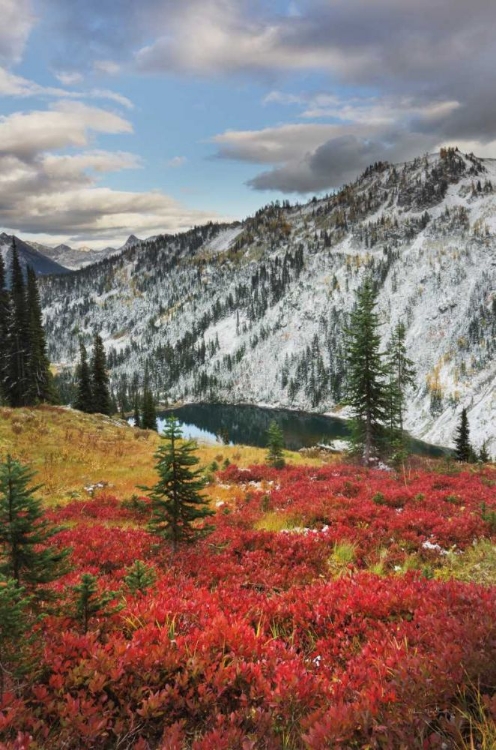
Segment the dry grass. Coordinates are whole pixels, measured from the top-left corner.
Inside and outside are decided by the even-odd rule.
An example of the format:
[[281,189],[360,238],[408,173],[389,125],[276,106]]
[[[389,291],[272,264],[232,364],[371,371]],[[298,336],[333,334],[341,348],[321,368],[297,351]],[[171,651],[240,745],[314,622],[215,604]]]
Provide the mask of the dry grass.
[[[0,459],[10,454],[24,463],[28,463],[37,474],[36,481],[44,486],[38,493],[48,504],[64,503],[74,497],[88,497],[84,487],[101,483],[111,492],[121,498],[131,497],[136,491],[137,485],[150,485],[156,481],[154,454],[160,439],[154,432],[134,429],[120,420],[97,415],[89,415],[61,407],[42,406],[35,408],[14,409],[0,408]],[[209,465],[215,460],[220,467],[226,459],[243,467],[264,461],[266,450],[252,447],[199,444],[199,454],[202,465]],[[235,491],[213,485],[209,492],[218,501],[228,502]],[[286,452],[286,456],[291,463],[321,465],[322,461],[305,459],[297,453]]]

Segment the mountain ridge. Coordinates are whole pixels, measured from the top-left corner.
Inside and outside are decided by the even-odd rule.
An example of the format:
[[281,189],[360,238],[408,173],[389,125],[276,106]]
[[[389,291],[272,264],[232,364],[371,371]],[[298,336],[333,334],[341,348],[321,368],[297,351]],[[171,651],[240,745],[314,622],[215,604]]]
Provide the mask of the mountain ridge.
[[172,399],[241,401],[347,415],[339,408],[344,378],[344,328],[358,288],[367,274],[377,283],[384,344],[400,318],[407,324],[407,351],[418,367],[417,383],[411,395],[405,424],[415,437],[449,445],[461,406],[467,407],[477,448],[486,438],[496,453],[494,425],[496,406],[494,353],[496,344],[496,162],[445,148],[439,154],[423,156],[399,166],[380,161],[367,169],[357,180],[333,194],[295,206],[271,203],[243,222],[198,227],[183,235],[162,235],[124,250],[121,254],[64,278],[43,280],[42,289],[51,355],[62,370],[74,362],[78,334],[89,342],[93,329],[103,332],[115,385],[131,380],[148,362],[156,391]]

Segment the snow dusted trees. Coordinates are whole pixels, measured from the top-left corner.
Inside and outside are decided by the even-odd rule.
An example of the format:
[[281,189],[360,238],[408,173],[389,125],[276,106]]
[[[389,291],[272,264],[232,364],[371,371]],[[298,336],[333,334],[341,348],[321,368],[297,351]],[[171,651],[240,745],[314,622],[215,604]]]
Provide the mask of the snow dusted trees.
[[3,261],[0,265],[0,397],[7,404],[13,407],[28,406],[43,402],[51,402],[55,400],[53,381],[48,358],[36,277],[34,271],[28,267],[26,283],[14,239],[12,251],[11,290],[6,289],[7,283]]

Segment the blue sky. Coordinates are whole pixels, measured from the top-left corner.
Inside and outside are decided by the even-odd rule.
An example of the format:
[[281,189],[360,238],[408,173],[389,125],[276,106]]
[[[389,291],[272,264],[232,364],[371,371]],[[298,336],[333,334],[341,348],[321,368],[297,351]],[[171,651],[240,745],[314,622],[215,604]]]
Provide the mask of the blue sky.
[[402,161],[450,143],[486,156],[496,156],[496,102],[493,93],[495,3],[483,0],[421,0],[303,0],[293,2],[250,0],[0,0],[0,162],[0,227],[40,242],[101,246],[122,243],[131,232],[145,237],[158,232],[179,231],[209,220],[241,219],[272,199],[298,201],[337,188],[376,160]]

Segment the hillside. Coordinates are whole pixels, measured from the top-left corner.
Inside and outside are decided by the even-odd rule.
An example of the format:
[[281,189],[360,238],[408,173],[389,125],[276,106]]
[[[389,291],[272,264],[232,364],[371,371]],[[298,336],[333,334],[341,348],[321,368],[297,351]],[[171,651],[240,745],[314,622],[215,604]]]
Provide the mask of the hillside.
[[[137,490],[136,484],[149,484],[155,482],[154,455],[159,439],[155,432],[134,429],[125,422],[100,415],[90,415],[61,407],[42,406],[35,408],[12,409],[0,407],[0,456],[11,454],[14,458],[30,464],[42,486],[38,493],[49,506],[74,500],[87,500],[94,490],[115,493],[122,499],[131,497]],[[222,446],[200,442],[199,453],[202,465],[207,466],[215,460],[220,463],[227,459],[244,467],[256,462],[263,462],[266,450],[238,445]],[[287,452],[294,464],[321,465],[322,461]]]
[[[50,552],[66,551],[68,568],[31,584],[28,566],[41,545],[22,558],[21,578],[40,599],[28,599],[2,582],[2,689],[0,693],[0,746],[6,750],[53,748],[109,750],[205,750],[218,749],[302,750],[388,748],[464,750],[495,747],[494,690],[496,675],[496,510],[495,471],[414,460],[399,474],[338,463],[302,465],[301,456],[291,455],[285,468],[231,463],[262,459],[262,452],[237,446],[201,448],[201,464],[209,457],[207,496],[213,515],[193,544],[182,543],[174,552],[169,541],[151,530],[152,504],[135,486],[156,483],[152,454],[158,437],[107,418],[77,414],[69,409],[46,407],[35,409],[0,409],[0,454],[6,449],[38,472],[35,481],[43,481],[43,523],[56,526],[46,543]],[[4,515],[4,551],[9,549],[10,533],[27,505],[12,502]]]
[[301,206],[271,204],[240,225],[208,225],[177,236],[162,236],[138,243],[117,256],[66,277],[45,279],[42,290],[51,357],[61,370],[74,364],[79,334],[89,343],[95,329],[104,336],[115,387],[123,389],[148,361],[156,390],[169,399],[240,401],[332,412],[341,401],[343,377],[343,330],[357,290],[367,273],[378,283],[384,345],[398,320],[406,322],[408,354],[416,362],[417,380],[409,399],[406,427],[418,438],[449,446],[461,407],[466,406],[476,448],[487,438],[490,452],[496,453],[495,415],[496,273],[496,163],[449,149],[399,165],[377,163],[340,192]]
[[[42,276],[52,274],[65,274],[69,273],[69,269],[62,265],[41,252],[36,248],[16,237],[15,238],[16,245],[19,255],[21,266],[25,269],[28,265],[34,270],[37,276]],[[13,242],[14,237],[3,232],[0,236],[0,254],[2,257],[9,275],[11,263]]]

